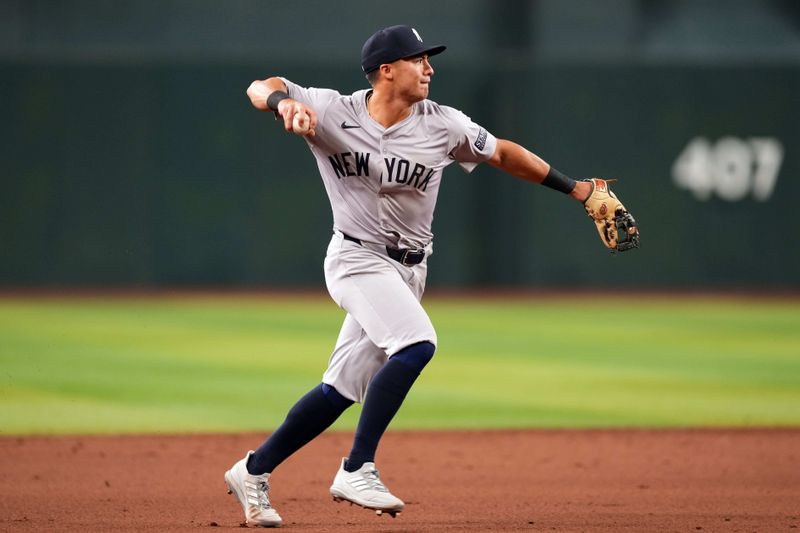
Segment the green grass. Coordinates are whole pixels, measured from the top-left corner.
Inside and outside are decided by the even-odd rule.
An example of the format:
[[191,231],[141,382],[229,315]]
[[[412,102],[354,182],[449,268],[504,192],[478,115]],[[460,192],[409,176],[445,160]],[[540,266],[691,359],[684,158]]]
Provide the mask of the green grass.
[[[655,299],[631,298],[429,299],[425,302],[439,335],[439,351],[408,397],[392,428],[751,426],[800,425],[800,302],[789,300],[741,299]],[[247,431],[273,429],[298,397],[319,382],[344,314],[326,298],[291,297],[179,296],[172,298],[0,298],[0,434]],[[337,423],[336,428],[354,428],[358,409],[354,407]]]

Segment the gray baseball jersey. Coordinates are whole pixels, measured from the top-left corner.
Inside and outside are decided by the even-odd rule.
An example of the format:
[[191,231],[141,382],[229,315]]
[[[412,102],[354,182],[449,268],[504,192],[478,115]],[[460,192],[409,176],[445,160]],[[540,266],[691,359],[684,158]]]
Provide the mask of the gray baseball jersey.
[[[305,138],[316,160],[332,207],[335,231],[328,248],[325,261],[325,282],[334,301],[348,312],[322,380],[350,400],[363,401],[370,381],[390,356],[407,346],[425,341],[437,345],[436,332],[420,301],[424,291],[428,256],[432,248],[432,219],[444,168],[456,160],[467,172],[493,155],[498,140],[458,110],[426,100],[414,104],[410,117],[386,129],[370,117],[366,106],[369,90],[361,90],[347,96],[330,89],[304,88],[284,79],[290,97],[311,107],[317,114],[316,137]],[[425,249],[427,255],[420,264],[407,266],[388,257],[386,247]],[[344,238],[343,233],[360,240],[360,245]]]
[[350,95],[342,95],[335,90],[303,87],[284,79],[290,97],[309,106],[317,113],[318,121],[315,138],[305,138],[315,158],[330,200],[335,228],[353,237],[398,248],[424,248],[431,243],[433,214],[444,168],[456,160],[469,173],[478,163],[488,160],[495,152],[496,138],[460,111],[428,100],[416,103],[410,116],[387,129],[371,118],[365,102],[370,90],[360,90]]

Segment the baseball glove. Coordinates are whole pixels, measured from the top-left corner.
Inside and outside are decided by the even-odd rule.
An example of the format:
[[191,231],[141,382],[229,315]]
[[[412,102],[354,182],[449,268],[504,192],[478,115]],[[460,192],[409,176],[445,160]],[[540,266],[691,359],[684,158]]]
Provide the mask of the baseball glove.
[[600,237],[604,244],[613,253],[617,251],[622,252],[639,247],[639,233],[636,222],[632,216],[609,188],[608,183],[615,180],[606,180],[595,178],[585,180],[591,182],[592,186],[591,194],[584,202],[584,207],[588,215],[595,223]]

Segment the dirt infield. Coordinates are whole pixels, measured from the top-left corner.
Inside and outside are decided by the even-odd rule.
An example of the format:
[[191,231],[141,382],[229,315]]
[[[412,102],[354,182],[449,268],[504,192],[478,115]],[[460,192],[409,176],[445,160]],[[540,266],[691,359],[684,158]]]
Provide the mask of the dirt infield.
[[[796,531],[800,528],[800,428],[766,430],[634,430],[443,432],[389,432],[377,457],[385,482],[408,504],[405,512],[395,519],[331,501],[327,491],[340,457],[349,449],[350,433],[325,434],[285,463],[273,476],[272,501],[285,520],[284,529],[301,532],[556,531],[560,532],[695,531],[749,532]],[[226,493],[221,474],[236,460],[262,441],[262,435],[202,435],[198,436],[0,437],[0,531],[217,531],[241,527],[243,520],[239,504]]]

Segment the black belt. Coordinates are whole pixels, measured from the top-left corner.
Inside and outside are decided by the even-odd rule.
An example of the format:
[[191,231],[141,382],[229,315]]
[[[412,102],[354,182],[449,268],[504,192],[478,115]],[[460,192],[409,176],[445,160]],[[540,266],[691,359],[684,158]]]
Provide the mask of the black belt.
[[[406,266],[411,266],[416,265],[422,262],[425,256],[425,249],[399,249],[386,246],[386,251],[390,258]],[[361,240],[343,233],[342,234],[344,239],[355,243],[362,246]]]

